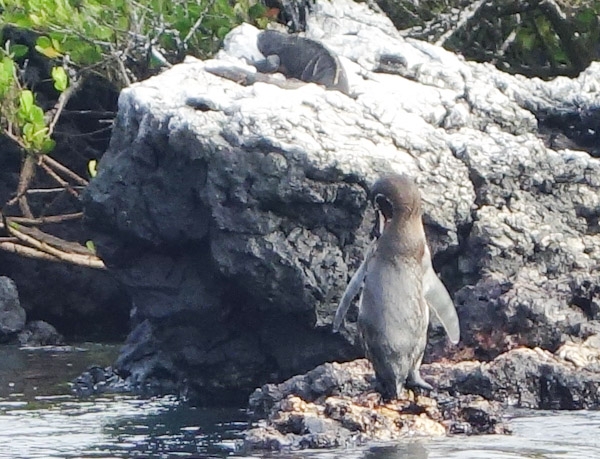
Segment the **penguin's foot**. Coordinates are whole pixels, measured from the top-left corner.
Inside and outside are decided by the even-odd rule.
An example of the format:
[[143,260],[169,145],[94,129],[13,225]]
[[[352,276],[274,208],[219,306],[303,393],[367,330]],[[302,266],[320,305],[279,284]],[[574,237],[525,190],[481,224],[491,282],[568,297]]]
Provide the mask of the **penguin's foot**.
[[419,370],[414,370],[409,376],[406,382],[406,386],[412,388],[421,388],[429,391],[433,390],[433,386],[432,386],[423,379],[418,371]]

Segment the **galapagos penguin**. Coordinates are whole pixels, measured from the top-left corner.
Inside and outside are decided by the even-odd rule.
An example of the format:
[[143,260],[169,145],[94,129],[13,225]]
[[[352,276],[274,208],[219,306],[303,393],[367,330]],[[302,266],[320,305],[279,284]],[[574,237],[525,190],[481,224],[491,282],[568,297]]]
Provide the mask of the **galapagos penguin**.
[[377,237],[368,249],[363,261],[347,286],[334,318],[333,329],[337,332],[352,301],[362,286],[357,326],[366,355],[373,365],[382,395],[387,400],[397,398],[405,385],[431,390],[432,386],[422,379],[419,371],[426,344],[430,310],[439,318],[452,342],[457,343],[460,337],[459,323],[454,305],[447,290],[434,272],[422,222],[420,193],[414,181],[405,175],[394,174],[382,177],[373,185],[370,196],[377,215],[376,230]]

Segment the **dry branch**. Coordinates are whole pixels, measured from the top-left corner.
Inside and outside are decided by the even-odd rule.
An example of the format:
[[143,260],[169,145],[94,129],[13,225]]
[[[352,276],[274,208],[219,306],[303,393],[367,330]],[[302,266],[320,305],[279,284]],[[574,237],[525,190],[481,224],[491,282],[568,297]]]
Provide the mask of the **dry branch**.
[[78,183],[83,186],[87,186],[89,182],[81,177],[70,169],[65,166],[56,160],[47,155],[43,155],[41,158],[42,163],[43,163],[55,170],[56,172],[61,173],[65,176],[72,179]]
[[4,238],[0,242],[0,249],[28,257],[58,262],[65,262],[97,269],[106,269],[103,261],[93,254],[85,247],[77,243],[64,240],[43,232],[41,230],[18,225],[11,217],[4,219],[0,227],[4,227],[12,237],[18,240],[18,242]]
[[[59,215],[53,216],[49,216],[31,219],[23,217],[9,217],[10,221],[15,223],[27,225],[40,225],[54,223],[60,223],[64,221],[75,220],[83,217],[83,212],[78,212],[76,213]],[[0,227],[4,227],[3,226],[0,222]]]
[[62,261],[58,258],[45,252],[35,249],[31,247],[22,245],[14,242],[8,241],[0,240],[0,249],[12,253],[30,258],[40,259],[50,261],[59,262]]
[[21,211],[24,216],[30,218],[34,217],[27,201],[26,192],[35,174],[36,158],[33,154],[26,154],[21,170],[17,190],[17,195],[15,199],[18,203]]
[[46,164],[42,162],[41,166],[44,171],[60,185],[66,189],[72,196],[78,197],[79,193],[71,187],[69,183],[63,179]]

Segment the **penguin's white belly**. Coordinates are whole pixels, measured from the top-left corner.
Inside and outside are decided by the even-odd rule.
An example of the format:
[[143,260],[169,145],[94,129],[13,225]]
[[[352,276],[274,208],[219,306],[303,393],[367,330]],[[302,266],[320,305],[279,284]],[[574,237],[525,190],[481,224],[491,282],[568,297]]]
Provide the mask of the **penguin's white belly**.
[[421,267],[416,264],[412,265],[407,264],[400,266],[379,262],[375,262],[369,269],[365,279],[360,305],[360,320],[378,328],[385,333],[389,330],[389,334],[396,335],[400,329],[417,331],[426,330],[429,317],[428,308],[423,296]]

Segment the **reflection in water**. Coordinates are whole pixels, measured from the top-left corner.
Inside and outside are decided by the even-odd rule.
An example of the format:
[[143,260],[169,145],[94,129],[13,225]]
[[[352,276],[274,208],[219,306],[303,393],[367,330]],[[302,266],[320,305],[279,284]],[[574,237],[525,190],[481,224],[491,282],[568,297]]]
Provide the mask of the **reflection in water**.
[[375,446],[370,448],[363,456],[364,459],[403,459],[407,458],[414,459],[428,459],[429,455],[427,450],[422,443],[412,441],[404,443],[388,446]]
[[113,345],[102,345],[87,343],[81,346],[48,347],[19,349],[18,347],[5,345],[0,347],[0,398],[15,396],[31,401],[38,395],[59,395],[70,394],[69,382],[79,375],[89,366],[96,364],[103,366],[108,366],[117,358],[119,346]]
[[167,397],[150,400],[139,400],[126,396],[118,396],[85,401],[38,397],[40,406],[36,409],[25,409],[0,402],[0,445],[10,445],[10,449],[0,448],[0,458],[98,458],[102,457],[121,458],[137,457],[152,458],[191,457],[199,453],[208,454],[214,452],[221,456],[226,456],[234,446],[223,438],[232,438],[247,424],[228,420],[244,419],[243,413],[238,410],[198,410],[178,404],[173,398]]
[[[241,431],[247,426],[244,412],[234,409],[197,409],[178,403],[172,396],[142,401],[127,395],[104,396],[91,399],[78,399],[71,395],[68,383],[92,364],[108,365],[116,357],[116,346],[85,345],[86,350],[20,350],[6,345],[0,348],[0,459],[106,459],[131,458],[162,459],[243,456],[235,447]],[[308,451],[281,453],[273,456],[282,459],[310,458],[319,459],[572,459],[600,457],[600,412],[535,412],[517,411],[511,423],[515,433],[508,436],[453,437],[430,439],[414,438],[392,444],[380,444],[330,451]]]

